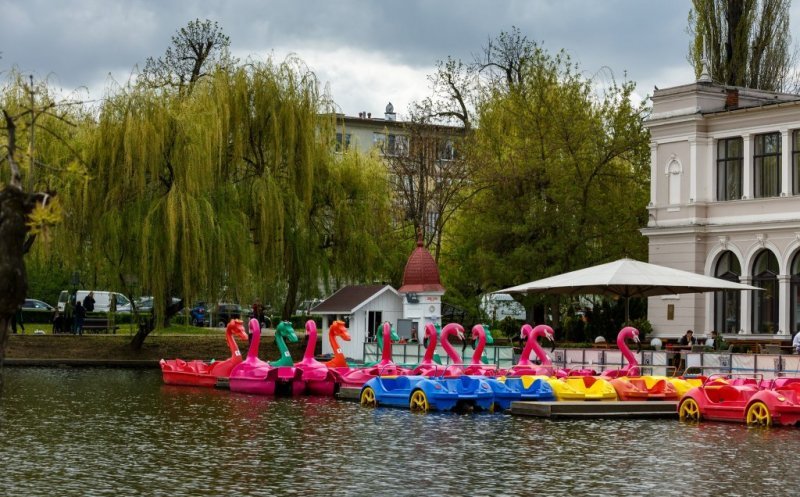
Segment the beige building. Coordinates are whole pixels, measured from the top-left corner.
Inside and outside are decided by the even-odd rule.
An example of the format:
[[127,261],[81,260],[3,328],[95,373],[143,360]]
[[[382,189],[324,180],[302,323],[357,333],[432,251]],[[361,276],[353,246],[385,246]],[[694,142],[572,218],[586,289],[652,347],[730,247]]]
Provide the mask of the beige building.
[[759,338],[787,338],[800,328],[800,96],[776,93],[699,82],[654,92],[652,113],[646,124],[651,133],[651,196],[648,225],[642,231],[649,239],[649,262],[750,284],[765,289],[758,292],[723,292],[649,298],[648,316],[656,336],[674,338],[691,329],[703,337],[710,329],[737,335],[758,334]]

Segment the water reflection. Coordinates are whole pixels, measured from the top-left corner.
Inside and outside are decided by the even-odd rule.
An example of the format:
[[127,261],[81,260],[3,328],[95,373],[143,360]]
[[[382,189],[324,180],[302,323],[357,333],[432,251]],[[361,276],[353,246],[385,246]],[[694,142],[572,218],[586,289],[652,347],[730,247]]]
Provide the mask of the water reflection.
[[412,414],[404,410],[362,409],[356,404],[318,398],[274,399],[208,389],[163,386],[157,371],[7,368],[0,404],[0,458],[6,463],[0,477],[3,495],[88,495],[95,496],[137,493],[176,496],[202,495],[533,495],[719,495],[786,494],[800,482],[791,455],[800,451],[800,432],[796,429],[757,430],[738,425],[708,423],[690,426],[669,420],[613,420],[553,421],[494,415]]

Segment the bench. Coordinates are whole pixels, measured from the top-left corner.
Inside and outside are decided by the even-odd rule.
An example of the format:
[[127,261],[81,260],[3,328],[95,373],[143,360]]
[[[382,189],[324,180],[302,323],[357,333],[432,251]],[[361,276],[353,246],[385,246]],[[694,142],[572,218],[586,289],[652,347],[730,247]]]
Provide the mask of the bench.
[[104,331],[102,330],[110,331],[115,334],[118,328],[120,327],[115,324],[112,328],[111,324],[111,320],[107,317],[87,317],[84,319],[83,330],[85,332],[95,331],[97,332]]

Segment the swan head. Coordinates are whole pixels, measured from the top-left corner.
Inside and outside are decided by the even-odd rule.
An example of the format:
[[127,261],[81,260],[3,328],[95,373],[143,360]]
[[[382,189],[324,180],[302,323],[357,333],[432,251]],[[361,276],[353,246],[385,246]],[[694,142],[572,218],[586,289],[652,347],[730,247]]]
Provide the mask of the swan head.
[[523,324],[520,330],[520,338],[524,340],[529,338],[533,331],[533,328],[528,324]]
[[553,328],[545,324],[541,324],[536,326],[533,330],[532,336],[537,337],[541,336],[552,342],[550,343],[554,342],[554,333]]
[[474,340],[479,339],[481,335],[486,336],[486,332],[484,327],[480,324],[475,324],[477,325],[474,325],[471,331],[471,339]]
[[336,336],[346,341],[350,341],[351,337],[345,325],[344,321],[336,320],[330,325],[329,330],[329,335]]
[[[239,319],[231,319],[226,327],[226,333],[229,333],[234,336],[246,341],[248,338],[247,334],[244,330],[243,320]],[[250,323],[250,328],[252,332],[252,323]],[[260,326],[259,328],[259,334],[260,332]]]
[[299,341],[297,336],[292,325],[290,321],[282,321],[277,325],[275,333],[276,335],[289,340],[291,342],[295,342]]
[[438,332],[436,326],[432,323],[427,323],[425,326],[425,337],[430,339],[431,338],[436,337],[438,336]]
[[308,319],[305,325],[306,334],[315,334],[317,333],[317,329],[315,321]]

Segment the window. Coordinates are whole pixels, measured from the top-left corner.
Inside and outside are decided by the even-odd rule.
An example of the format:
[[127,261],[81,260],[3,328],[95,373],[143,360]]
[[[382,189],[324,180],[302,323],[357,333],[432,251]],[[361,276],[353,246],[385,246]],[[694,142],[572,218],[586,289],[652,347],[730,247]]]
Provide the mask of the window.
[[443,143],[438,152],[440,160],[452,160],[456,158],[455,148],[452,140],[447,139]]
[[756,258],[753,271],[753,285],[763,289],[763,291],[753,291],[753,333],[768,333],[772,334],[778,332],[778,277],[779,268],[777,259],[771,251],[763,250]]
[[742,194],[743,143],[741,137],[718,140],[717,148],[717,200],[721,201],[741,199]]
[[403,135],[377,133],[373,133],[373,144],[380,149],[383,155],[390,156],[408,156],[408,136]]
[[[714,328],[722,333],[737,333],[740,328],[740,313],[741,291],[723,291],[715,292],[714,301]],[[729,281],[740,283],[741,268],[740,264],[736,256],[730,250],[722,253],[717,263],[714,275],[719,278]]]
[[753,169],[754,183],[754,196],[757,198],[772,197],[779,196],[781,184],[781,133],[771,133],[755,136],[754,143]]
[[336,132],[336,146],[335,150],[338,152],[349,150],[351,139],[351,134],[349,133],[344,134],[340,132]]

